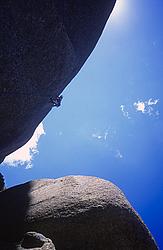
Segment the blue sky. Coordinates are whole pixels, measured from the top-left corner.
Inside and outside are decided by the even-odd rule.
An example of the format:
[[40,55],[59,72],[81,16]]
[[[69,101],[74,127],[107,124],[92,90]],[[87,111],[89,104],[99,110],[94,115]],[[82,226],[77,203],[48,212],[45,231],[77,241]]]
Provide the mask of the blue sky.
[[37,153],[27,159],[23,166],[14,162],[13,167],[8,164],[1,165],[1,171],[4,175],[8,187],[33,179],[46,178],[55,178],[67,175],[91,175],[100,177],[113,182],[122,189],[133,206],[138,212],[154,236],[159,246],[163,250],[163,241],[162,237],[163,227],[162,213],[163,209],[163,177],[162,173],[163,157],[163,118],[162,114],[163,106],[162,102],[163,98],[163,31],[162,27],[163,19],[163,0],[119,0],[98,44],[80,72],[63,92],[63,100],[62,105],[59,109],[54,108],[44,120],[38,133],[43,134],[43,127],[46,134],[41,136],[37,143],[38,134],[35,138],[36,145],[32,151]]

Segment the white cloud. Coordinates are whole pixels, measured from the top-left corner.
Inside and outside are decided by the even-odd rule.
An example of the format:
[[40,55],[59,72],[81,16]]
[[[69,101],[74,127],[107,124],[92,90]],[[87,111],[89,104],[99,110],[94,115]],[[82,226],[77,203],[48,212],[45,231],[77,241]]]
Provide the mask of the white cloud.
[[144,101],[140,101],[136,102],[133,104],[137,111],[139,111],[143,113],[144,114],[148,114],[146,115],[158,117],[159,115],[159,111],[154,109],[154,105],[156,105],[159,101],[159,99],[155,99],[155,100],[151,98],[148,100]]
[[106,151],[107,149],[108,154],[110,154],[114,157],[120,160],[121,159],[125,158],[119,149],[117,149],[118,138],[117,130],[114,128],[110,126],[109,126],[105,129],[101,129],[94,128],[94,131],[91,135],[92,139],[100,144],[97,145],[101,145]]
[[[129,119],[131,119],[131,116],[133,116],[135,112],[140,112],[146,115],[151,116],[157,118],[159,117],[159,112],[156,108],[155,105],[157,105],[159,101],[159,99],[155,99],[151,98],[145,101],[139,100],[131,105],[127,105],[127,109],[125,105],[120,105],[120,108],[122,112],[123,116]],[[134,106],[134,110],[133,108]]]
[[121,159],[123,158],[123,156],[119,149],[116,151],[116,153],[115,157]]
[[104,140],[106,141],[109,133],[108,133],[107,129],[104,134]]
[[123,114],[123,116],[128,118],[129,119],[130,119],[129,112],[125,110],[125,105],[121,105],[120,108]]
[[139,101],[136,103],[135,101],[134,105],[137,111],[142,111],[140,112],[145,113],[145,102]]
[[102,135],[97,134],[99,133],[94,133],[93,132],[92,137],[98,139],[102,139]]
[[98,131],[97,133],[97,131],[93,133],[92,132],[92,137],[96,139],[106,141],[108,139],[109,133],[107,128],[104,132]]
[[33,135],[29,141],[23,146],[17,150],[6,157],[3,163],[8,165],[10,166],[25,165],[27,169],[32,167],[32,160],[34,155],[38,153],[38,142],[40,138],[40,136],[45,134],[44,127],[43,128],[43,123],[40,123],[38,127],[36,129]]
[[159,99],[154,100],[153,101],[151,97],[148,101],[148,105],[156,105],[158,103]]

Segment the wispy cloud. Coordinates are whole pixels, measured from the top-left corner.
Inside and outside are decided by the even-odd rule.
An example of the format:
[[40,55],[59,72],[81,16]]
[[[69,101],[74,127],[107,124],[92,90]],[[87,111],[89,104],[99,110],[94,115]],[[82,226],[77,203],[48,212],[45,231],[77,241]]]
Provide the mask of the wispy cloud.
[[3,163],[8,165],[10,166],[25,165],[27,169],[32,167],[32,160],[34,155],[37,154],[38,154],[38,142],[40,138],[40,136],[45,134],[44,127],[43,128],[43,123],[40,123],[38,127],[36,129],[33,135],[29,141],[23,146],[11,154],[6,157]]
[[102,139],[102,135],[95,133],[94,134],[93,132],[92,137],[98,139]]
[[125,110],[125,105],[120,105],[120,108],[122,112],[123,116],[129,119],[130,119],[129,112]]
[[107,129],[103,131],[96,131],[93,133],[92,134],[92,138],[94,138],[100,140],[106,141],[108,139],[109,133],[108,129]]
[[159,100],[160,99],[156,99],[150,98],[150,99],[142,101],[143,100],[138,100],[138,101],[133,103],[133,104],[124,105],[120,105],[120,108],[124,117],[130,119],[134,117],[135,111],[137,112],[141,112],[143,114],[157,118],[159,117],[159,112],[156,108],[155,105],[158,104]]
[[113,157],[117,158],[117,160],[123,159],[124,158],[123,154],[122,154],[120,149],[117,149],[118,139],[117,129],[110,126],[109,126],[105,129],[101,129],[94,128],[94,132],[91,135],[92,139],[97,142],[99,146],[100,144],[102,148],[103,146],[103,149],[108,151],[108,154],[112,155]]
[[116,151],[115,157],[121,159],[123,158],[123,156],[119,149],[117,150]]
[[159,99],[155,99],[155,100],[151,98],[148,100],[144,101],[140,101],[140,100],[137,102],[136,102],[133,104],[136,109],[136,111],[142,112],[144,114],[148,114],[146,115],[158,117],[159,115],[159,111],[154,109],[154,107],[159,101]]
[[156,105],[158,103],[159,99],[154,100],[153,101],[151,97],[148,101],[148,105]]

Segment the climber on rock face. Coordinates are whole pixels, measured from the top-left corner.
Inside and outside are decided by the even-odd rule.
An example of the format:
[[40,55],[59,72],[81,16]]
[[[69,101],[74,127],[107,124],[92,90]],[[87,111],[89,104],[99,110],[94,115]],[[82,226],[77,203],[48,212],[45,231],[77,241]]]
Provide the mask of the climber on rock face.
[[50,100],[54,107],[59,107],[61,104],[61,102],[63,98],[62,94],[61,96],[59,96],[54,100],[53,96],[52,98],[51,96]]

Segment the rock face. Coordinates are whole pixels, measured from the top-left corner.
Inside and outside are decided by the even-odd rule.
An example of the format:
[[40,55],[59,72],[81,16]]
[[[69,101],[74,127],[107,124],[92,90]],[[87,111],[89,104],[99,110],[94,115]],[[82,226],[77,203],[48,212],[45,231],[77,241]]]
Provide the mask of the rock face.
[[3,175],[0,173],[0,192],[4,190],[5,188],[5,183]]
[[124,195],[116,186],[109,182],[95,177],[72,176],[56,179],[47,179],[32,181],[6,190],[0,193],[0,219],[1,223],[0,232],[0,242],[21,242],[24,234],[30,231],[39,232],[52,240],[57,250],[108,250],[114,250],[118,249],[125,250],[154,250],[158,249],[153,238],[145,225],[126,199]]
[[38,125],[52,108],[51,97],[55,100],[80,69],[94,48],[101,34],[107,20],[114,6],[116,0],[40,0],[36,1],[30,0],[27,1],[23,0],[1,0],[0,5],[0,105],[0,162],[2,162],[5,156],[16,150],[27,142],[30,138]]
[[21,250],[29,249],[33,249],[33,250],[37,248],[39,250],[56,250],[51,240],[42,235],[42,234],[34,232],[29,232],[27,233],[26,233],[21,244],[20,249],[20,250],[23,249]]
[[42,235],[42,234],[34,232],[27,232],[24,236],[22,242],[20,243],[16,243],[0,242],[0,249],[3,250],[28,250],[26,249],[35,250],[56,250],[54,245],[51,240]]

